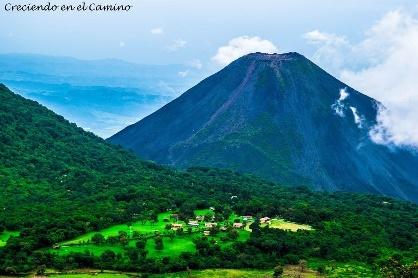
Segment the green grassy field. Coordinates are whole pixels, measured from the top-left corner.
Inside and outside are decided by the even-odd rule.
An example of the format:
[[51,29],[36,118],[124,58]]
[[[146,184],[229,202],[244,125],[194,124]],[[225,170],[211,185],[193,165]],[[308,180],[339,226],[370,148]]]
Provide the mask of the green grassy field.
[[[139,221],[132,224],[132,226],[128,226],[127,224],[115,225],[97,232],[93,232],[87,233],[72,240],[68,241],[62,243],[62,245],[68,245],[86,243],[91,240],[92,236],[96,233],[101,233],[105,237],[113,236],[117,236],[120,231],[124,231],[131,235],[135,231],[139,232],[143,234],[152,233],[157,232],[155,231],[161,232],[165,231],[165,225],[170,222],[163,221],[170,218],[170,212],[159,213],[157,222],[145,221],[146,222]],[[184,222],[180,221],[177,223],[185,224]]]
[[148,252],[148,256],[156,258],[167,257],[178,257],[181,253],[186,252],[190,252],[194,253],[196,250],[195,245],[192,240],[192,236],[180,236],[182,237],[177,237],[172,240],[168,237],[163,238],[164,250],[156,250],[155,247],[154,240],[148,240],[147,243],[146,248]]
[[376,278],[381,276],[373,271],[368,265],[359,263],[344,263],[324,261],[324,260],[313,259],[308,261],[308,266],[312,269],[317,269],[321,265],[325,266],[326,272],[326,277],[335,278],[340,277],[344,278],[345,277],[361,277]]
[[94,277],[101,278],[124,278],[133,277],[125,274],[109,273],[84,273],[82,274],[55,274],[49,275],[46,277],[55,278],[90,278]]
[[[260,224],[260,227],[266,227],[267,225],[271,228],[276,229],[280,229],[293,232],[297,232],[299,230],[313,230],[313,229],[310,225],[294,223],[294,222],[287,221],[284,219],[272,218],[269,224],[266,223]],[[240,219],[241,223],[243,221],[242,217],[234,215],[231,215],[229,220],[232,221],[235,219]],[[248,227],[254,222],[252,221],[248,221],[246,226],[245,228],[248,232],[252,230]]]
[[[355,277],[380,278],[381,276],[373,272],[365,266],[357,263],[338,263],[316,260],[312,260],[308,262],[309,268],[301,272],[299,266],[287,265],[284,268],[283,278],[299,277],[303,278],[326,277],[332,278],[335,277],[348,277],[352,278]],[[257,278],[272,278],[273,270],[241,269],[210,269],[196,271],[172,273],[150,275],[149,278],[212,278],[216,277],[231,278],[236,278],[240,277],[244,278],[248,278],[252,277]],[[105,278],[126,278],[136,276],[120,273],[99,273],[94,271],[90,273],[70,274],[49,274],[48,277],[55,278],[88,278],[92,277]],[[323,264],[327,266],[327,273],[321,276],[318,272],[314,271],[318,266]]]
[[197,271],[174,273],[169,274],[153,275],[150,277],[154,278],[184,278],[188,277],[193,278],[213,278],[217,277],[230,278],[261,278],[272,277],[272,270],[251,270],[243,269],[239,270],[235,269],[212,269],[208,270]]
[[[170,257],[172,258],[177,257],[184,252],[195,252],[196,250],[193,239],[202,235],[200,234],[185,234],[180,236],[176,236],[172,241],[169,237],[163,237],[163,243],[164,247],[163,250],[156,250],[154,239],[150,239],[147,241],[146,248],[149,257],[155,258]],[[51,251],[64,256],[71,253],[80,252],[82,253],[88,251],[92,253],[96,256],[99,256],[107,250],[111,250],[116,253],[124,253],[124,248],[120,245],[115,245],[105,244],[101,245],[91,244],[82,244],[80,245],[62,245],[61,248],[52,250]],[[226,234],[221,232],[215,236],[209,236],[209,238],[214,238],[222,248],[233,243],[233,241],[227,241],[225,242],[219,239]],[[244,230],[240,230],[237,241],[245,242],[249,237],[251,233]],[[135,240],[129,241],[129,246],[134,247],[136,242]]]
[[[126,224],[115,225],[97,232],[90,232],[78,237],[60,244],[60,248],[56,249],[49,250],[60,255],[67,255],[73,252],[84,252],[88,251],[99,257],[105,250],[112,250],[113,252],[122,254],[126,251],[120,243],[114,244],[105,243],[100,245],[91,243],[91,239],[95,233],[101,233],[105,238],[118,235],[120,231],[126,232],[130,239],[128,245],[135,248],[136,240],[131,238],[134,231],[139,233],[148,237],[146,248],[149,257],[155,258],[170,257],[172,258],[177,257],[184,252],[195,252],[196,250],[193,240],[198,237],[202,237],[202,231],[205,230],[204,226],[204,222],[201,222],[199,228],[193,228],[191,235],[185,232],[181,235],[175,235],[174,239],[170,239],[167,234],[169,232],[166,228],[166,224],[178,223],[183,224],[184,229],[187,230],[187,224],[182,221],[176,221],[170,218],[172,212],[165,212],[159,214],[156,222],[146,221],[139,221],[134,223],[130,226]],[[311,226],[298,224],[286,221],[282,219],[272,219],[270,227],[292,231],[296,231],[301,229],[310,230]],[[214,235],[210,235],[209,238],[215,239],[217,243],[222,247],[230,246],[234,241],[226,238],[227,233],[221,231]],[[250,238],[251,231],[248,227],[250,223],[248,223],[245,229],[241,229],[237,230],[239,234],[237,241],[244,242]],[[162,234],[164,248],[161,250],[155,250],[155,242],[153,238],[156,232]],[[213,211],[209,209],[203,209],[194,211],[196,216],[214,215]],[[227,222],[232,223],[237,219],[243,222],[243,217],[233,214],[228,218]],[[225,225],[226,223],[219,222],[217,226]]]
[[63,256],[67,255],[71,253],[83,253],[87,251],[88,251],[96,256],[99,256],[107,250],[110,250],[116,253],[122,253],[124,250],[122,246],[118,245],[111,245],[105,244],[101,245],[89,244],[85,244],[81,245],[65,245],[58,249],[54,249],[52,252]]
[[[296,232],[299,230],[312,230],[312,227],[308,225],[303,224],[299,224],[287,221],[283,219],[272,219],[270,224],[269,225],[270,228],[286,230],[294,232]],[[264,224],[260,226],[265,226]]]
[[[308,261],[308,268],[302,271],[300,267],[296,265],[286,265],[284,268],[283,278],[298,277],[304,278],[325,277],[333,278],[342,277],[352,278],[353,277],[381,278],[381,276],[375,273],[366,265],[359,263],[339,263],[315,259],[313,259]],[[171,278],[184,278],[188,277],[197,278],[207,278],[218,277],[229,278],[248,277],[263,278],[272,277],[273,271],[268,269],[267,270],[249,269],[210,269],[206,270],[196,270],[185,272],[158,274],[150,275],[149,278],[160,278],[164,277]],[[59,278],[79,278],[96,277],[103,278],[132,277],[132,275],[116,273],[94,273],[94,271],[91,273],[78,274],[48,275],[48,277]],[[322,265],[326,266],[326,274],[321,275],[315,270]]]
[[15,236],[15,237],[19,236],[19,232],[13,231],[5,231],[2,233],[0,233],[0,247],[2,247],[6,245],[7,241],[11,236]]
[[[214,269],[212,270],[207,270],[186,272],[172,273],[163,274],[155,275],[150,275],[149,278],[161,278],[165,277],[170,278],[181,278],[185,277],[208,278],[216,277],[233,278],[239,278],[237,277],[248,278],[252,277],[259,278],[272,277],[272,270],[250,270],[242,269],[244,270],[228,269]],[[93,272],[89,273],[69,274],[52,274],[47,277],[54,278],[89,278],[93,277],[102,278],[122,278],[133,277],[132,275],[115,273],[100,273]]]
[[[273,270],[243,269],[209,269],[207,270],[195,270],[187,272],[170,273],[149,275],[150,278],[213,278],[217,277],[230,278],[271,278],[273,274]],[[107,278],[119,278],[132,277],[136,275],[129,276],[128,274],[110,273],[86,273],[84,274],[72,274],[52,275],[48,275],[48,277],[55,278],[86,278],[90,277]],[[283,278],[297,277],[306,278],[323,277],[313,270],[307,269],[301,273],[298,266],[290,266],[285,266]]]
[[[349,278],[358,277],[377,278],[382,277],[373,272],[365,266],[357,263],[338,263],[316,260],[310,260],[308,263],[308,269],[306,269],[302,272],[299,266],[287,265],[284,268],[283,278],[299,277],[303,278],[326,277],[345,277]],[[188,272],[171,273],[150,275],[149,278],[212,278],[216,277],[231,278],[239,278],[237,277],[248,278],[252,277],[257,278],[272,278],[273,270],[241,269],[209,269],[207,270],[195,270]],[[86,278],[90,277],[107,278],[123,278],[136,276],[120,273],[99,273],[94,271],[90,273],[70,274],[49,274],[48,277],[55,278]],[[327,272],[325,275],[321,275],[314,270],[320,265],[327,265]]]

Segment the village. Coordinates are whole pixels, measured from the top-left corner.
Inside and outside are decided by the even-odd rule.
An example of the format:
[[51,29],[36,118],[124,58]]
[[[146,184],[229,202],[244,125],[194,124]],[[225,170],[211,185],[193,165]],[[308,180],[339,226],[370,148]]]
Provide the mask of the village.
[[[198,229],[202,232],[204,236],[209,236],[214,232],[220,231],[224,232],[228,231],[232,229],[245,229],[251,233],[249,226],[254,221],[254,217],[250,215],[240,216],[232,215],[228,221],[216,222],[216,214],[214,213],[211,215],[196,215],[194,219],[189,219],[186,224],[178,223],[178,214],[171,214],[171,219],[177,219],[176,223],[169,224],[172,231],[184,231],[184,229],[192,229],[192,231]],[[271,224],[271,218],[267,217],[262,217],[259,219],[260,225],[265,226]],[[210,211],[214,212],[216,210],[211,206]]]
[[147,252],[147,256],[155,258],[172,257],[180,256],[184,252],[196,252],[195,240],[202,238],[207,238],[214,244],[224,247],[231,245],[234,242],[244,242],[249,239],[251,232],[251,225],[257,218],[261,227],[268,227],[286,230],[293,232],[300,230],[311,230],[311,226],[288,222],[283,219],[273,218],[266,216],[258,217],[251,215],[237,215],[233,213],[226,218],[223,218],[220,213],[216,212],[215,208],[211,207],[207,209],[194,210],[194,217],[182,220],[179,213],[174,211],[167,211],[159,214],[156,220],[139,221],[135,222],[130,225],[127,224],[115,225],[97,232],[90,232],[71,240],[54,245],[49,250],[54,253],[65,255],[76,252],[90,252],[98,256],[109,250],[117,254],[122,254],[126,252],[126,248],[136,247],[139,241],[144,241],[144,247]]

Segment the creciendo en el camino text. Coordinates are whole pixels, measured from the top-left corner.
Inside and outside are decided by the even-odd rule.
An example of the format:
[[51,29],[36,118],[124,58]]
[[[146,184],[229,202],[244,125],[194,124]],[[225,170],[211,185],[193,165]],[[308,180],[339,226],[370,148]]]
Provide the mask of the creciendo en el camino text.
[[133,8],[133,4],[124,4],[116,3],[110,4],[91,2],[86,2],[85,1],[75,4],[56,4],[48,2],[42,4],[26,3],[16,3],[8,2],[4,4],[4,11],[9,12],[68,12],[72,11],[79,12],[97,12],[101,11],[108,12],[125,12],[129,11]]

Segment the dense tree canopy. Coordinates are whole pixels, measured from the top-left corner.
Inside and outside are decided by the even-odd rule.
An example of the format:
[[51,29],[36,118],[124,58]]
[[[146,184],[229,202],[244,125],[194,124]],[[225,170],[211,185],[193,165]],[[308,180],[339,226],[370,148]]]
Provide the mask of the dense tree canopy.
[[[383,197],[344,193],[327,193],[313,192],[304,187],[289,188],[271,183],[252,176],[240,175],[230,171],[204,168],[192,168],[186,171],[178,171],[141,160],[121,148],[111,145],[91,133],[86,132],[38,104],[14,94],[0,85],[0,197],[0,227],[7,230],[20,231],[20,237],[10,239],[5,247],[0,249],[0,272],[26,272],[46,265],[58,268],[71,267],[91,267],[158,272],[184,270],[188,268],[227,267],[274,267],[281,263],[290,263],[313,257],[341,261],[355,260],[373,264],[385,257],[396,253],[406,262],[417,260],[418,248],[418,209],[416,205]],[[297,222],[310,224],[316,231],[292,233],[254,226],[250,239],[245,243],[237,242],[227,249],[221,249],[209,241],[203,239],[196,242],[197,255],[184,254],[176,260],[150,260],[143,251],[144,242],[127,252],[129,258],[123,258],[109,250],[98,258],[88,254],[73,254],[72,259],[55,257],[41,249],[88,232],[100,230],[113,224],[130,222],[142,219],[154,219],[158,213],[169,209],[178,210],[181,217],[187,218],[195,209],[213,206],[227,215],[232,211],[242,214],[279,216]],[[104,239],[98,234],[94,239],[100,242]]]

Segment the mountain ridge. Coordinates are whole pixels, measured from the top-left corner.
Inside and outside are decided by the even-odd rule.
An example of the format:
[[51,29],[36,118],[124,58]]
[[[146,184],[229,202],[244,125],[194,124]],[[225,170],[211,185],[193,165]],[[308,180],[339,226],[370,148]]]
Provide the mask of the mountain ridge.
[[393,196],[418,202],[418,174],[414,174],[413,165],[418,165],[417,156],[405,150],[390,150],[385,146],[376,144],[369,138],[369,130],[376,125],[379,102],[355,90],[329,74],[302,55],[291,52],[284,54],[270,54],[254,53],[241,57],[220,71],[202,81],[179,97],[149,116],[117,133],[108,139],[111,143],[120,144],[147,159],[181,168],[186,168],[193,165],[226,168],[258,175],[283,184],[293,185],[306,184],[317,190],[366,192]]

